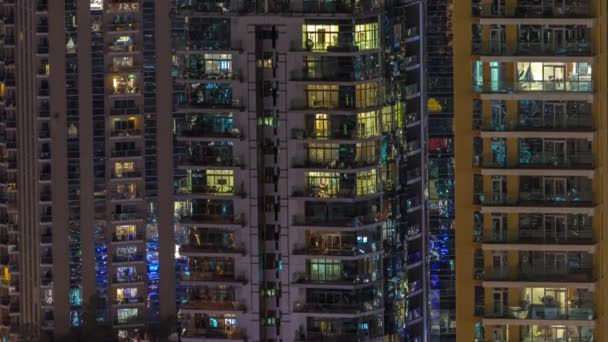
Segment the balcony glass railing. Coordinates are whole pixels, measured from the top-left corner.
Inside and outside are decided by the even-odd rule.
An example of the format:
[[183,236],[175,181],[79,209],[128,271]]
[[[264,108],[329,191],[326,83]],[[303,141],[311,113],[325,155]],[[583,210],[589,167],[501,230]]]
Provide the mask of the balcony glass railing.
[[181,274],[181,280],[186,281],[208,281],[227,282],[225,281],[234,282],[240,282],[245,283],[246,279],[244,275],[237,275],[233,273],[227,272],[212,272],[196,271],[190,270]]
[[552,265],[543,264],[539,264],[523,265],[516,270],[499,269],[491,270],[488,272],[484,272],[483,279],[489,281],[540,281],[573,282],[589,282],[596,281],[592,267],[584,268],[573,268],[563,267],[559,268]]
[[520,81],[514,82],[498,81],[496,82],[489,82],[485,84],[477,85],[473,86],[473,91],[479,93],[510,93],[533,92],[572,92],[593,93],[593,81]]
[[482,126],[482,130],[489,131],[536,131],[540,130],[547,131],[588,131],[593,130],[593,118],[591,114],[578,115],[576,114],[566,116],[559,118],[544,118],[539,112],[535,115],[532,114],[520,113],[520,119],[506,122],[488,124]]
[[501,196],[502,197],[489,198],[481,197],[481,204],[485,206],[536,206],[567,207],[594,207],[592,200],[581,200],[574,197],[565,196],[562,201],[561,199],[545,197],[544,194],[530,194],[521,193],[519,198],[515,197]]
[[305,273],[306,272],[297,272],[293,274],[294,283],[307,284],[333,284],[356,285],[368,283],[377,281],[381,278],[377,272],[365,273],[356,273],[344,272],[342,274],[327,278],[328,277],[319,277],[318,275]]
[[382,307],[380,299],[375,301],[368,301],[361,303],[343,303],[339,304],[331,303],[333,304],[325,303],[314,303],[308,302],[304,303],[300,302],[296,302],[294,306],[294,312],[319,313],[343,313],[348,314],[359,313],[378,309]]
[[527,18],[545,18],[558,17],[581,18],[586,18],[591,17],[591,1],[576,1],[574,2],[562,2],[548,3],[544,6],[540,5],[536,6],[527,6],[523,5],[510,7],[500,6],[493,6],[489,4],[486,6],[473,7],[473,16],[488,17]]
[[216,253],[220,254],[225,253],[236,254],[236,253],[245,255],[245,244],[238,244],[226,245],[206,243],[201,243],[193,241],[190,241],[190,243],[186,245],[181,245],[179,249],[180,253]]
[[317,255],[340,256],[352,256],[363,255],[375,252],[378,250],[378,243],[374,242],[365,243],[345,244],[339,246],[328,246],[306,245],[294,245],[293,254],[296,255]]
[[554,305],[532,304],[520,307],[514,306],[491,312],[486,311],[486,317],[531,320],[591,320],[595,319],[595,315],[593,302],[580,302],[579,300],[576,306],[567,307]]
[[540,169],[544,168],[561,169],[587,169],[592,168],[594,164],[593,159],[593,155],[590,153],[572,152],[574,153],[568,153],[569,157],[556,157],[552,155],[534,154],[536,155],[520,155],[519,161],[511,162],[501,162],[490,160],[483,160],[481,165],[485,168],[508,168],[531,169]]
[[563,44],[556,45],[547,43],[546,44],[538,43],[518,42],[518,46],[514,48],[498,47],[489,47],[476,52],[481,55],[488,56],[561,56],[593,56],[593,51],[590,42],[582,40],[578,41],[567,42]]

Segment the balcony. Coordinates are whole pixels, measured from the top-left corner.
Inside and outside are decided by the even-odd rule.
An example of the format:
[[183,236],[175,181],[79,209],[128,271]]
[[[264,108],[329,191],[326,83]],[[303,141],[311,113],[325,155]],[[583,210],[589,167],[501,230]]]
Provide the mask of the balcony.
[[138,283],[142,283],[143,284],[145,282],[146,278],[144,274],[127,274],[129,275],[114,276],[113,280],[113,284],[116,285],[122,285],[120,286],[130,285]]
[[111,158],[125,158],[140,157],[143,153],[139,150],[112,150],[111,153]]
[[142,176],[140,171],[122,171],[118,173],[113,171],[112,175],[112,179],[115,180],[132,180],[138,178]]
[[185,35],[192,33],[189,39],[185,38],[174,38],[173,41],[177,54],[199,54],[202,52],[214,52],[239,53],[243,50],[241,41],[231,41],[229,37],[223,37],[217,40],[210,41],[207,37],[199,37],[201,34],[195,31],[186,31]]
[[527,231],[517,237],[511,238],[490,239],[486,240],[482,243],[482,250],[489,251],[527,251],[550,252],[584,252],[592,254],[596,252],[597,244],[593,239],[591,230],[569,237],[564,235],[558,236],[553,234],[548,236],[542,231]]
[[352,217],[307,217],[304,215],[294,215],[292,218],[292,226],[306,228],[310,230],[353,231],[369,229],[379,226],[385,222],[385,218],[380,215],[355,215]]
[[344,130],[343,126],[338,130],[318,131],[313,129],[309,130],[296,128],[292,129],[291,133],[292,139],[303,140],[309,139],[316,143],[324,142],[331,143],[335,142],[336,143],[340,142],[353,144],[353,140],[360,140],[379,139],[381,136],[380,131],[371,133],[364,131],[360,131],[356,129]]
[[181,304],[181,313],[206,313],[210,312],[219,313],[234,313],[243,312],[243,313],[247,311],[245,304],[232,301],[220,301],[212,300],[194,299],[190,299],[186,302]]
[[109,12],[118,12],[139,11],[140,7],[138,1],[110,1],[110,2],[106,4],[106,10]]
[[368,243],[345,243],[339,246],[334,246],[328,247],[312,245],[305,245],[295,244],[292,251],[292,255],[303,255],[313,257],[329,256],[341,259],[352,259],[377,253],[382,253],[381,248],[378,247],[378,243],[374,242],[370,242]]
[[141,305],[145,304],[146,300],[141,296],[138,296],[134,297],[126,297],[115,299],[114,298],[113,304],[117,306]]
[[480,174],[485,175],[525,176],[536,177],[548,176],[565,177],[569,176],[593,178],[595,174],[595,168],[593,160],[593,156],[591,152],[575,152],[568,153],[568,157],[563,156],[560,158],[549,153],[543,155],[542,153],[531,155],[522,156],[514,163],[498,163],[490,161],[483,161]]
[[582,115],[574,114],[568,114],[562,117],[546,123],[543,122],[543,118],[535,117],[526,117],[526,113],[520,113],[520,119],[517,121],[511,121],[505,124],[498,124],[488,125],[481,128],[481,138],[513,138],[530,139],[534,138],[569,139],[585,139],[591,141],[596,136],[591,113]]
[[191,271],[186,272],[182,273],[181,276],[180,283],[183,285],[216,285],[219,283],[224,283],[232,285],[243,285],[247,283],[247,280],[244,275],[237,275],[233,273],[223,273],[196,271]]
[[481,100],[526,100],[565,101],[565,100],[582,101],[593,101],[593,94],[594,90],[592,81],[519,81],[513,82],[500,81],[496,82],[491,82],[481,85],[477,85],[473,87],[473,92],[480,94]]
[[219,140],[223,141],[238,140],[244,140],[244,135],[239,128],[231,128],[224,131],[213,130],[208,127],[199,126],[197,127],[182,127],[178,130],[177,139],[180,140]]
[[232,69],[216,71],[205,71],[203,67],[203,69],[191,69],[181,68],[177,70],[177,75],[176,79],[178,83],[198,83],[201,81],[216,81],[222,83],[229,81],[243,81],[243,76],[240,70],[234,70]]
[[483,274],[483,287],[502,287],[515,288],[538,287],[546,287],[550,288],[563,287],[594,290],[596,278],[591,266],[584,268],[557,268],[552,265],[539,263],[522,265],[518,269],[512,270],[502,269],[492,270]]
[[593,50],[589,42],[585,41],[572,41],[562,45],[544,44],[533,44],[525,42],[519,42],[517,47],[509,49],[505,48],[487,48],[473,53],[480,55],[481,62],[509,62],[526,61],[549,62],[553,61],[564,62],[578,61],[583,62],[593,63],[595,59]]
[[126,317],[118,318],[114,320],[114,326],[117,328],[136,327],[145,325],[146,321],[145,317],[141,316],[135,316],[133,317]]
[[225,256],[234,256],[234,257],[246,255],[245,244],[233,245],[200,244],[190,242],[190,244],[184,245],[179,246],[179,252],[181,255],[197,257],[212,256],[222,255]]
[[202,340],[205,341],[214,342],[217,340],[240,341],[247,341],[247,336],[245,330],[232,328],[228,330],[228,329],[200,328],[184,328],[180,338],[184,342],[197,342]]
[[364,200],[373,197],[378,197],[382,195],[382,193],[379,187],[367,189],[365,192],[352,188],[347,188],[333,189],[337,191],[331,191],[322,187],[317,187],[308,186],[304,187],[293,187],[291,197],[295,198],[331,200],[343,202],[344,201],[348,202],[358,200]]
[[479,7],[473,9],[473,17],[480,17],[479,22],[483,25],[487,25],[491,24],[498,25],[516,25],[520,24],[535,25],[585,25],[589,27],[593,26],[595,22],[594,16],[591,10],[591,2],[567,2],[562,5],[556,2],[554,6],[547,5],[543,7],[539,6],[532,7],[524,6],[509,7],[487,6]]
[[139,28],[138,24],[134,22],[124,22],[122,23],[113,23],[108,25],[108,32],[111,33],[115,33],[119,34],[124,33],[131,33],[138,30]]
[[241,159],[223,155],[180,155],[178,162],[179,167],[187,169],[196,168],[235,168],[244,169],[245,166]]
[[189,186],[182,186],[177,189],[176,193],[181,196],[194,197],[226,197],[237,196],[241,198],[246,198],[246,193],[243,186],[221,185],[191,185]]
[[321,318],[331,318],[335,317],[340,318],[357,318],[366,315],[375,314],[383,312],[383,308],[379,301],[374,302],[370,301],[369,302],[352,304],[337,304],[315,303],[309,303],[295,302],[293,310],[294,313],[302,313]]
[[135,191],[126,191],[120,192],[114,191],[112,192],[111,193],[111,199],[114,201],[129,201],[142,200],[141,194],[139,192]]
[[[367,15],[381,10],[381,4],[373,0],[367,0],[354,2],[346,0],[323,1],[317,0],[305,0],[303,2],[301,11],[304,13],[309,13],[315,16],[334,16],[342,14],[363,14]],[[299,12],[293,5],[291,10],[295,12]]]
[[141,107],[117,107],[115,108],[110,108],[110,115],[115,116],[123,116],[138,115],[142,114]]
[[528,213],[532,214],[536,213],[553,214],[579,214],[593,216],[595,213],[595,204],[590,201],[576,201],[571,199],[565,200],[559,200],[545,199],[543,194],[538,197],[521,195],[520,193],[520,198],[511,197],[513,198],[506,197],[498,199],[484,199],[481,204],[481,213],[516,213],[523,214]]
[[144,262],[145,260],[144,255],[142,254],[126,254],[118,255],[116,254],[112,256],[112,261],[114,264],[125,263],[135,263]]
[[198,225],[205,225],[211,227],[222,227],[231,226],[234,228],[239,228],[244,227],[245,223],[244,215],[233,216],[225,215],[221,215],[207,214],[192,212],[194,213],[187,213],[178,216],[181,224]]
[[142,133],[141,129],[115,129],[111,131],[111,137],[116,138],[138,137],[140,137]]
[[533,304],[521,307],[514,306],[498,310],[494,313],[486,314],[483,319],[484,324],[493,325],[522,325],[526,326],[531,325],[549,325],[584,326],[595,326],[595,314],[592,302],[581,302],[579,301],[577,305],[573,307],[551,305]]
[[380,164],[380,160],[371,158],[369,159],[363,159],[355,160],[343,158],[323,160],[315,160],[307,159],[303,160],[294,158],[292,162],[292,167],[295,168],[317,170],[332,170],[353,171],[351,172],[360,171],[367,169],[372,169],[378,167]]
[[339,276],[330,278],[322,279],[303,272],[297,272],[293,274],[293,280],[290,286],[309,288],[326,288],[348,290],[372,286],[375,286],[376,284],[381,278],[376,272],[368,273],[349,272],[345,271]]
[[[321,64],[322,68],[313,69],[303,68],[299,70],[292,71],[290,75],[291,80],[296,82],[332,84],[341,83],[349,84],[378,79],[380,76],[379,68],[367,68],[351,58],[343,57],[339,57],[334,60],[326,60],[326,63]],[[352,64],[348,67],[340,65],[340,62],[351,63],[356,63],[356,66]]]
[[115,221],[128,221],[141,220],[143,219],[143,215],[141,213],[137,212],[122,212],[120,213],[113,213],[112,216],[112,220]]

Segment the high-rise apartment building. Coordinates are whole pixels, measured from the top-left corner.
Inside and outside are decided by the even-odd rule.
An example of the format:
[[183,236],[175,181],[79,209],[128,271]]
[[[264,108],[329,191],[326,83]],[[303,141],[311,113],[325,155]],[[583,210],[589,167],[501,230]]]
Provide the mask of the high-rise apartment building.
[[333,0],[257,1],[137,0],[2,0],[0,83],[0,335],[11,341],[21,336],[32,341],[67,338],[81,326],[91,339],[103,330],[124,341],[175,332],[182,341],[428,341],[427,307],[426,104],[424,4],[418,1]]
[[175,204],[179,314],[183,329],[183,340],[194,341],[217,338],[301,341],[370,340],[425,341],[426,286],[424,181],[425,157],[423,52],[422,36],[424,7],[418,2],[334,1],[251,2],[177,1],[173,9],[173,53],[175,150]]
[[605,271],[606,249],[602,248],[605,237],[606,186],[604,166],[606,162],[606,2],[600,0],[549,1],[524,0],[464,1],[454,7],[454,50],[456,167],[457,327],[459,341],[607,341]]

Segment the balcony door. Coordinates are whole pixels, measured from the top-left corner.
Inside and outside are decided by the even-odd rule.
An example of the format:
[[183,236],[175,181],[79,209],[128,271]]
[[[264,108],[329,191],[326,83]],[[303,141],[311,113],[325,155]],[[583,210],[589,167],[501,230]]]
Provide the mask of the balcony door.
[[505,14],[505,0],[492,0],[491,7],[491,15],[494,16],[504,16]]
[[506,328],[505,326],[494,326],[496,327],[492,327],[492,341],[495,342],[508,342]]
[[566,239],[567,225],[567,220],[565,215],[544,215],[545,241],[550,242],[558,242]]
[[544,189],[544,200],[549,201],[565,201],[567,198],[567,182],[566,178],[562,177],[545,177],[543,185]]
[[495,241],[505,241],[507,236],[507,216],[500,214],[498,215],[492,215],[492,239]]
[[550,64],[545,63],[543,66],[543,85],[542,90],[547,91],[561,91],[565,90],[564,82],[566,73],[565,66],[563,63],[559,63],[555,64],[549,63]]
[[491,25],[490,34],[490,51],[492,55],[501,55],[505,53],[506,41],[506,33],[504,25]]
[[506,177],[504,176],[492,176],[492,201],[495,202],[499,202],[497,203],[503,202],[506,198],[507,189],[506,188]]
[[567,263],[567,252],[547,252],[545,255],[544,271],[549,274],[565,274],[568,272]]
[[548,139],[543,141],[543,155],[545,164],[551,164],[557,166],[561,164],[565,163],[567,155],[566,152],[566,140],[552,140]]
[[508,272],[508,263],[507,254],[503,252],[497,252],[492,255],[492,270],[494,273],[498,273],[501,277]]
[[321,240],[321,246],[323,250],[339,250],[341,247],[341,235],[339,234],[323,234]]
[[562,53],[566,51],[567,45],[567,32],[565,27],[551,27],[543,29],[544,35],[544,50],[548,52],[553,52]]
[[[508,289],[504,288],[493,288],[493,314],[499,317],[501,317],[507,314],[508,304]],[[499,341],[503,341],[501,338]]]
[[562,128],[566,127],[567,118],[566,111],[566,104],[562,102],[547,102],[543,104],[543,128]]

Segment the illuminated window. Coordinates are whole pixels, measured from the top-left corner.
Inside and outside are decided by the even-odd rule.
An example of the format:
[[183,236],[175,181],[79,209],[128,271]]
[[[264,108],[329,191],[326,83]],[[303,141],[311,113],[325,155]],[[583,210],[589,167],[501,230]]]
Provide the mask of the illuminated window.
[[375,83],[365,83],[361,84],[356,84],[356,108],[360,109],[375,106],[378,104],[378,85]]
[[355,45],[359,47],[360,50],[379,48],[379,32],[378,23],[374,22],[374,23],[355,25]]
[[339,145],[335,144],[309,144],[308,149],[308,158],[312,163],[316,162],[321,163],[328,162],[339,159],[338,150]]
[[133,320],[138,317],[138,309],[136,308],[124,308],[122,309],[118,309],[117,312],[117,319],[119,323],[128,323],[128,322]]
[[205,65],[204,69],[207,76],[214,75],[229,77],[232,72],[232,55],[228,54],[205,54],[204,57]]
[[392,111],[392,107],[390,106],[386,106],[382,108],[382,131],[385,132],[389,132],[393,130],[394,124],[393,126]]
[[93,10],[103,10],[103,0],[90,0],[90,9]]
[[116,162],[115,165],[114,169],[116,177],[120,177],[127,176],[129,172],[134,172],[135,170],[135,166],[133,162]]
[[368,195],[376,193],[377,189],[377,174],[375,169],[374,169],[358,173],[357,174],[357,195],[359,196]]
[[136,235],[136,226],[134,225],[118,225],[120,226],[116,226],[115,231],[116,239],[120,241],[121,240],[129,240]]
[[316,25],[304,24],[302,27],[303,38],[302,39],[303,48],[310,50],[326,50],[330,46],[336,46],[338,43],[338,39],[339,25]]
[[371,112],[357,113],[357,132],[359,138],[364,138],[372,136],[375,136],[379,134],[379,119],[378,112],[372,111]]
[[325,259],[312,259],[310,262],[310,279],[314,281],[334,281],[341,280],[343,267],[342,268],[342,264],[339,260]]
[[338,98],[338,93],[339,87],[336,85],[307,85],[306,88],[307,101],[308,107],[313,108],[337,108],[339,103]]
[[137,298],[138,291],[137,288],[120,288],[116,289],[116,301],[120,303],[126,303],[133,300],[133,299]]
[[378,158],[378,150],[379,146],[377,141],[370,141],[362,143],[356,143],[356,160],[363,163],[368,164],[376,162]]
[[315,137],[320,138],[327,138],[328,136],[329,127],[328,115],[326,114],[317,114],[315,115],[314,126],[314,133]]
[[340,189],[340,174],[333,172],[306,172],[306,181],[309,189],[315,194],[320,197],[326,197],[335,196],[339,193]]

